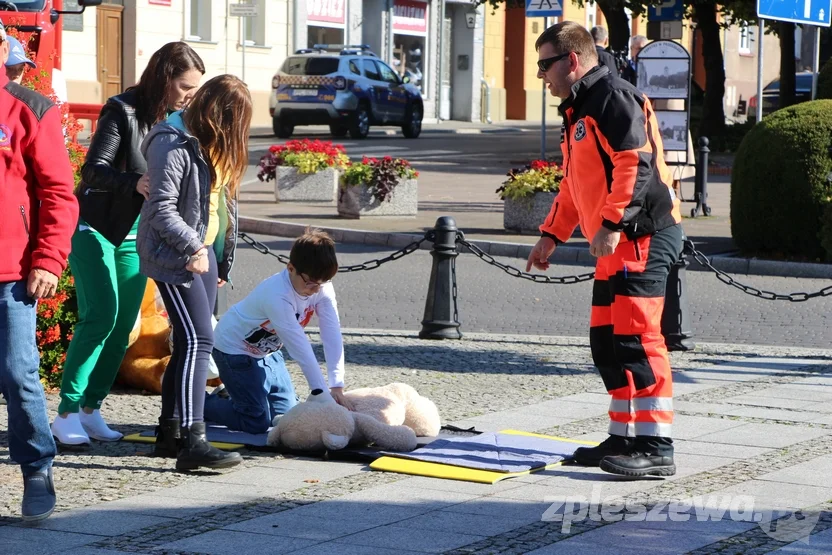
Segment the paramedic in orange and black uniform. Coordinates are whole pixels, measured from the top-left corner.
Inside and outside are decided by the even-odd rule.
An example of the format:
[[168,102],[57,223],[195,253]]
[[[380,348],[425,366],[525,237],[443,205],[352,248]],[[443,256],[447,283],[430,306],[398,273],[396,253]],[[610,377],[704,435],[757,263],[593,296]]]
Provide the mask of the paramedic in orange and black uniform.
[[675,475],[671,429],[673,415],[671,367],[661,328],[666,283],[671,265],[681,258],[683,235],[679,205],[672,188],[672,176],[664,162],[662,141],[651,103],[635,87],[599,66],[592,36],[581,26],[570,21],[551,26],[537,39],[538,77],[545,81],[551,94],[562,99],[559,109],[565,121],[561,143],[564,159],[564,178],[547,219],[540,227],[542,235],[529,256],[527,266],[545,270],[556,245],[568,240],[578,224],[590,244],[590,253],[597,258],[590,324],[590,340],[593,359],[611,396],[609,438],[596,447],[577,449],[574,459],[580,464],[599,466],[607,472],[628,476]]

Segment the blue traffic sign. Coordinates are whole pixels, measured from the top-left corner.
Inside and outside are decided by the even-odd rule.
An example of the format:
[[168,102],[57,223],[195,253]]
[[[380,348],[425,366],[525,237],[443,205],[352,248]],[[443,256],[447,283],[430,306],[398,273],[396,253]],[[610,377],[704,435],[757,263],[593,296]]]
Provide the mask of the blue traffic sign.
[[664,0],[662,4],[656,5],[652,5],[648,7],[648,21],[682,21],[684,12],[683,0]]
[[559,17],[563,15],[562,5],[560,0],[526,0],[526,17]]
[[829,27],[831,22],[830,15],[832,11],[832,0],[757,0],[757,13],[760,18],[806,24],[817,26]]

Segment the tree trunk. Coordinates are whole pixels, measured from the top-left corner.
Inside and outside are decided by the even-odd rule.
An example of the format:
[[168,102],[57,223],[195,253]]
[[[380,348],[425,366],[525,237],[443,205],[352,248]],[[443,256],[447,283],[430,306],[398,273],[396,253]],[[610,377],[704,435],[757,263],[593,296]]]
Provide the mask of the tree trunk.
[[725,75],[719,24],[717,20],[717,4],[713,2],[694,4],[694,15],[697,25],[702,34],[702,48],[706,83],[702,118],[698,135],[707,137],[712,141],[724,134],[725,120],[723,100],[725,92]]
[[779,108],[785,108],[795,103],[796,68],[795,57],[795,24],[787,22],[778,22],[779,39],[781,52],[780,65],[780,79]]
[[597,5],[601,10],[607,23],[609,34],[609,42],[611,50],[618,51],[628,52],[630,33],[627,16],[625,11],[623,2],[620,0],[598,0]]

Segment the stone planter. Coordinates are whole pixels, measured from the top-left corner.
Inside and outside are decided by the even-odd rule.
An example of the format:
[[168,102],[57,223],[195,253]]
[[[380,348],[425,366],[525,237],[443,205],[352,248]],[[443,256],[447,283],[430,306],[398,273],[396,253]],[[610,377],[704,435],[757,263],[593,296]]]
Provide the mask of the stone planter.
[[504,229],[516,232],[538,234],[540,226],[548,215],[555,197],[557,193],[540,193],[528,197],[516,200],[504,199]]
[[339,172],[331,167],[315,173],[309,174],[298,173],[298,168],[278,166],[276,170],[275,191],[275,201],[280,202],[308,202],[334,204],[337,198],[339,178]]
[[366,217],[391,217],[416,216],[418,204],[417,193],[417,180],[401,180],[394,189],[389,199],[381,202],[374,198],[366,186],[347,186],[339,191],[338,204],[338,213],[340,217],[355,219]]

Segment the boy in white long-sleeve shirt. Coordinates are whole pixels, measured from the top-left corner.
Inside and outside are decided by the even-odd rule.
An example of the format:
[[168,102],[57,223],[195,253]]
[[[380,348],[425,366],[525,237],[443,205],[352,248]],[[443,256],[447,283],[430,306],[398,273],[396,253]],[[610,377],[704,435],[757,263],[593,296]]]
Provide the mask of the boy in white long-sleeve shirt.
[[[313,229],[296,240],[290,252],[290,262],[285,270],[264,280],[244,299],[229,309],[221,318],[216,326],[213,356],[230,399],[215,395],[206,396],[204,419],[253,434],[267,431],[274,417],[287,411],[297,403],[297,397],[280,350],[284,345],[292,358],[298,362],[311,390],[329,390],[334,401],[352,410],[351,404],[344,396],[344,354],[335,294],[331,281],[338,269],[334,241],[324,232]],[[317,314],[327,367],[329,389],[304,329],[313,314]]]

